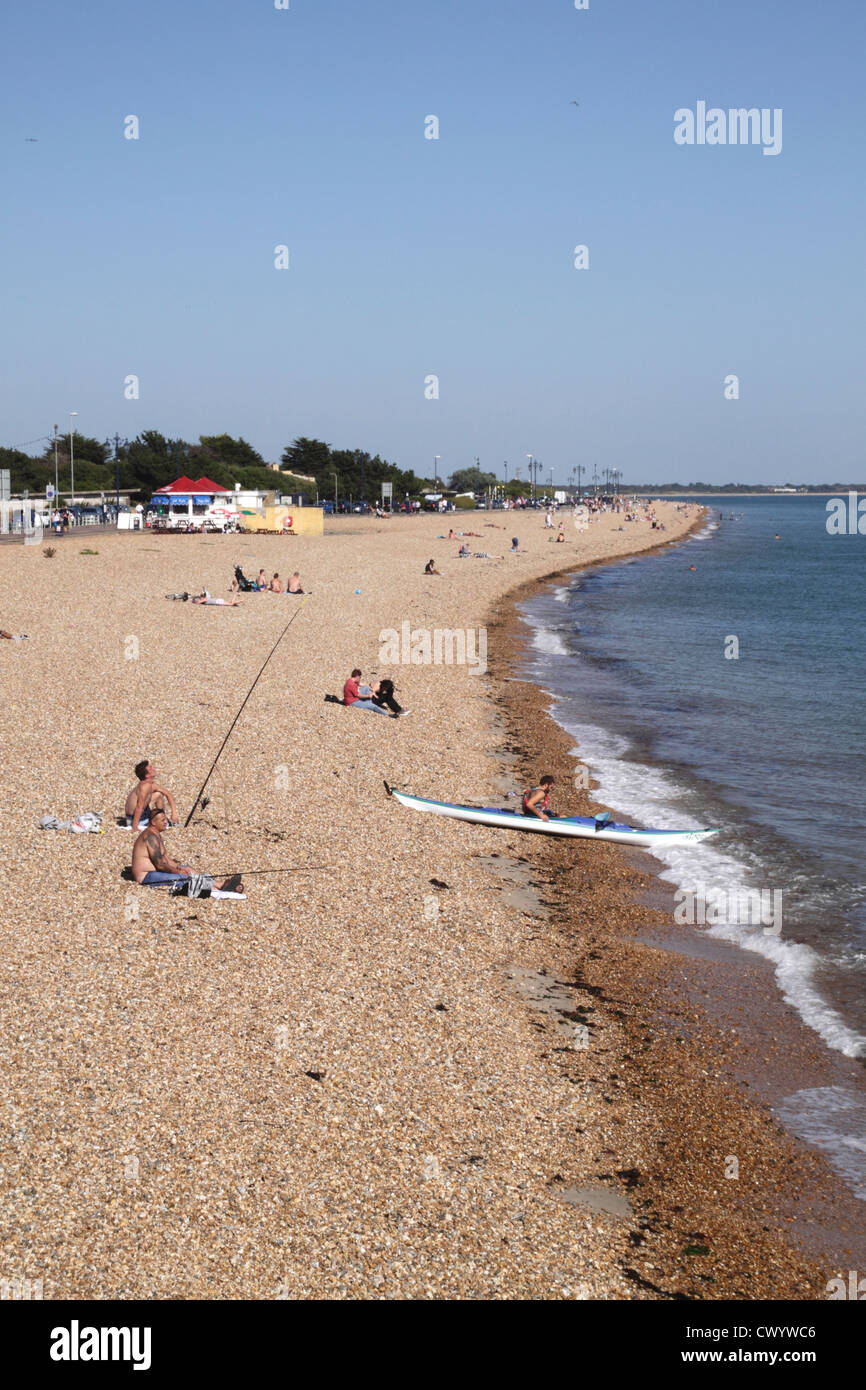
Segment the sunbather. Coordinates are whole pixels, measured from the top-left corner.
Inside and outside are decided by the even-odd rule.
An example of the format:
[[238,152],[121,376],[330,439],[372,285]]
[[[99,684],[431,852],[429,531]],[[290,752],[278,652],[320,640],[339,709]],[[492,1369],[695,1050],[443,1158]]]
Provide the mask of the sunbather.
[[295,595],[304,595],[304,590],[301,584],[299,572],[295,571],[292,575],[289,581],[286,592]]
[[[193,871],[189,866],[182,865],[167,855],[162,835],[167,823],[164,809],[153,810],[150,826],[139,835],[133,848],[131,872],[136,883],[151,886],[176,883],[189,878]],[[242,875],[236,874],[229,877],[220,886],[220,891],[231,892],[243,892]]]
[[125,817],[126,825],[136,831],[147,824],[152,811],[157,808],[162,809],[168,804],[171,821],[177,821],[176,805],[170,792],[156,783],[157,770],[149,760],[143,759],[134,768],[137,784],[129,791],[125,805]]
[[240,606],[240,602],[234,594],[229,601],[221,598],[215,598],[204,588],[201,594],[193,597],[192,602],[197,605],[214,606]]

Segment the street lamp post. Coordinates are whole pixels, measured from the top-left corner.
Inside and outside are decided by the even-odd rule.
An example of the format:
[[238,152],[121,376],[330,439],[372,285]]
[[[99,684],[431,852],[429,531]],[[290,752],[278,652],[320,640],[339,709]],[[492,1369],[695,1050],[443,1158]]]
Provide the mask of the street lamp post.
[[437,489],[438,473],[438,462],[441,461],[441,456],[435,454],[434,459],[434,493]]
[[535,501],[535,490],[533,468],[533,454],[527,454],[526,456],[529,461],[529,467],[531,491],[532,500]]
[[[128,439],[121,440],[117,432],[113,438],[114,450],[115,476],[116,504],[116,509],[119,514],[119,448],[122,444],[126,450],[129,446]],[[105,441],[106,450],[110,449],[112,441],[110,438]]]
[[74,504],[74,444],[72,419],[78,415],[78,411],[70,411],[69,416],[70,426],[69,430],[70,448],[70,475],[71,503]]
[[59,507],[59,486],[58,463],[58,424],[53,425],[54,433],[54,450],[55,472],[55,509]]
[[338,509],[338,478],[336,473],[334,472],[332,476],[334,480],[335,492],[335,505],[334,503],[335,517]]

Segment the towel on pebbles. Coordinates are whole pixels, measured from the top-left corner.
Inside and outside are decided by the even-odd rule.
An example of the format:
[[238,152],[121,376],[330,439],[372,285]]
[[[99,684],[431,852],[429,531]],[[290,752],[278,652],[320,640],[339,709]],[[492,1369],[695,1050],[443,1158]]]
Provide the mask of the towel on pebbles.
[[44,829],[64,830],[74,833],[102,833],[102,817],[101,813],[87,812],[70,821],[61,821],[57,817],[46,815],[39,820],[38,827]]

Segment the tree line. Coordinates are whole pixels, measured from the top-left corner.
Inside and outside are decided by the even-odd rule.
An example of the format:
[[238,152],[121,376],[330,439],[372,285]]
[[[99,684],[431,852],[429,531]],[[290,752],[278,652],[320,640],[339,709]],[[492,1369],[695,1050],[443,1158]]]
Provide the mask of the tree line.
[[[181,476],[205,476],[231,490],[237,482],[244,488],[334,495],[335,483],[339,497],[379,497],[381,481],[392,482],[395,499],[408,492],[412,496],[427,488],[430,481],[360,449],[335,449],[323,441],[299,437],[282,450],[279,473],[269,468],[261,454],[243,438],[228,435],[200,436],[197,443],[167,437],[155,430],[145,430],[132,441],[120,440],[115,454],[115,444],[75,432],[73,442],[75,490],[114,492],[116,476],[122,493],[148,494]],[[9,468],[12,493],[43,493],[55,480],[55,444],[51,438],[37,457],[18,449],[0,447],[0,468]],[[70,485],[69,435],[57,437],[57,470],[60,495],[68,494]]]

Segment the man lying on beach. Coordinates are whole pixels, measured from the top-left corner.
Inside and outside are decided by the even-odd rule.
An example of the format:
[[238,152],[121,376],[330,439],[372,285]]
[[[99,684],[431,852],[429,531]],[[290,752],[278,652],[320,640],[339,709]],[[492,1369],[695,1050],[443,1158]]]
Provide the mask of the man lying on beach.
[[362,674],[361,669],[355,668],[344,684],[343,699],[344,704],[349,708],[374,712],[391,717],[392,712],[388,709],[376,704],[372,698],[372,692],[368,686],[362,686],[358,684]]
[[522,810],[524,815],[534,816],[548,822],[553,814],[549,812],[549,794],[555,783],[555,779],[549,775],[543,775],[538,786],[527,788],[523,793]]
[[213,598],[208,591],[204,588],[200,595],[194,596],[192,600],[193,604],[209,606],[240,606],[240,602],[233,593],[231,599],[227,600],[220,598]]
[[15,640],[27,640],[27,634],[15,635],[4,630],[0,630],[0,639]]
[[164,809],[167,801],[172,822],[177,820],[176,806],[170,792],[156,783],[157,771],[152,763],[146,759],[140,761],[135,767],[134,771],[138,781],[128,794],[125,806],[125,823],[136,831],[147,825],[153,810]]
[[[189,878],[193,872],[192,868],[180,864],[167,855],[162,835],[167,825],[165,810],[157,809],[152,812],[150,826],[139,834],[133,849],[131,872],[135,882],[147,886],[157,886],[176,883]],[[231,892],[243,892],[242,875],[235,874],[226,879],[220,886],[220,891]]]

